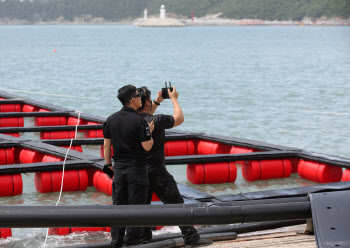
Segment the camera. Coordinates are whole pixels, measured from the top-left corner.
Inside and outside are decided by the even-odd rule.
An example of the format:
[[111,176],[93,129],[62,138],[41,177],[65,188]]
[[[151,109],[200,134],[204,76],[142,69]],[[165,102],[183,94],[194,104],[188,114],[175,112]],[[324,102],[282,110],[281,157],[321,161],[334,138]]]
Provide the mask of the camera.
[[171,87],[171,83],[169,80],[169,87],[167,86],[167,82],[165,82],[165,88],[162,88],[162,93],[163,99],[169,99],[168,89],[170,89],[170,93],[171,92],[173,91],[173,87]]

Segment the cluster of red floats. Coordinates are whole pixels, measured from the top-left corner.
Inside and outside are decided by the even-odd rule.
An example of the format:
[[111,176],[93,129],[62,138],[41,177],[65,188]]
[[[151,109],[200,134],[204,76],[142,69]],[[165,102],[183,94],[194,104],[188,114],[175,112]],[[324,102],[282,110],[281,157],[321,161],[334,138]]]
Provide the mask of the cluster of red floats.
[[[272,160],[264,160],[208,163],[200,164],[189,164],[187,168],[187,179],[194,184],[205,184],[234,183],[237,177],[237,163],[242,164],[242,173],[244,178],[249,181],[264,180],[289,177],[293,173],[297,172],[302,178],[320,183],[326,183],[344,181],[350,181],[350,170],[334,166],[296,159],[276,159]],[[234,146],[206,140],[179,140],[177,141],[167,141],[164,147],[166,156],[206,155],[213,154],[235,154],[259,152],[255,149]],[[84,191],[89,186],[93,186],[99,191],[112,196],[112,180],[102,172],[94,169],[65,170],[63,191]],[[38,151],[15,147],[0,149],[0,165],[63,161],[63,158],[44,154]],[[35,172],[35,189],[42,193],[57,192],[61,190],[62,171]],[[86,125],[95,125],[100,123],[83,120],[75,117],[51,116],[49,117],[34,117],[34,126]],[[13,175],[0,175],[0,196],[14,196],[22,193],[23,185],[21,173]],[[48,112],[49,110],[26,104],[0,104],[0,112]],[[49,234],[65,235],[71,233],[85,231],[109,231],[108,228],[50,228]],[[74,138],[75,131],[52,131],[40,133],[40,139],[63,139]],[[24,127],[23,117],[0,118],[0,127]],[[96,138],[103,137],[103,130],[85,130],[84,138]],[[0,228],[0,238],[11,236],[11,228]],[[82,146],[75,146],[70,148],[82,152]],[[155,194],[152,200],[159,200]],[[103,149],[101,145],[101,155],[103,158]],[[10,134],[19,137],[18,133]]]

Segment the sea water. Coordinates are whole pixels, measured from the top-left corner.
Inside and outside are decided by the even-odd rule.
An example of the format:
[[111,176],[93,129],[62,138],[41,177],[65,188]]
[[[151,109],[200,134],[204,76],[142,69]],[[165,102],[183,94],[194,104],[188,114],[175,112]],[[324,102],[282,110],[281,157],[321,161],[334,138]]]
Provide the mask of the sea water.
[[[150,87],[153,99],[165,82],[171,82],[179,92],[179,101],[185,116],[185,121],[177,130],[229,136],[254,140],[349,158],[350,139],[348,134],[350,127],[350,28],[342,26],[287,26],[256,26],[161,28],[143,28],[131,26],[102,25],[98,26],[53,26],[0,26],[0,90],[85,113],[105,117],[120,109],[121,105],[116,97],[118,88],[126,84]],[[228,184],[194,185],[186,180],[186,165],[175,165],[167,167],[178,182],[206,192],[215,196],[219,195],[312,185],[316,183],[300,179],[296,173],[287,179],[278,179],[251,183],[243,179],[240,164],[236,182]],[[0,205],[54,205],[58,198],[58,193],[43,194],[36,192],[34,185],[34,174],[22,174],[24,186],[22,195],[0,198]],[[12,238],[0,241],[0,247],[38,247],[43,245],[47,229],[15,229]],[[112,204],[110,197],[90,187],[85,192],[63,192],[60,205]],[[65,237],[49,236],[46,247],[54,247],[71,244],[105,241],[111,239],[108,233],[85,234],[71,234]],[[164,100],[156,113],[173,114],[171,100]],[[83,146],[84,152],[99,156],[99,146]],[[22,133],[22,137],[38,139],[38,134]],[[25,126],[33,125],[33,118],[26,118]]]

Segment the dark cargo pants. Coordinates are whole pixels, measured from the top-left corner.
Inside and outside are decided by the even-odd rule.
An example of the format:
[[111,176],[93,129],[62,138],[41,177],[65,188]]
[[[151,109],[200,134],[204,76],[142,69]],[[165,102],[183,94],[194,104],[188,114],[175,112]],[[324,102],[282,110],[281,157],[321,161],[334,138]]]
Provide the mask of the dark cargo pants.
[[[171,174],[164,168],[164,169],[148,173],[149,189],[147,195],[147,204],[151,203],[153,191],[157,195],[160,200],[165,204],[180,204],[184,203],[184,201],[180,194],[179,190],[178,190],[176,182]],[[192,226],[179,226],[184,238],[185,244],[193,243],[199,240],[199,236],[196,229]],[[151,228],[147,227],[143,227],[141,230],[141,241],[146,242],[152,239],[152,232]]]
[[[145,169],[130,172],[126,172],[122,170],[115,169],[112,192],[113,205],[128,205],[145,204],[147,199],[148,181],[147,174],[147,170]],[[120,247],[124,244],[128,245],[135,245],[140,243],[141,233],[140,227],[111,227],[112,243],[113,247]]]

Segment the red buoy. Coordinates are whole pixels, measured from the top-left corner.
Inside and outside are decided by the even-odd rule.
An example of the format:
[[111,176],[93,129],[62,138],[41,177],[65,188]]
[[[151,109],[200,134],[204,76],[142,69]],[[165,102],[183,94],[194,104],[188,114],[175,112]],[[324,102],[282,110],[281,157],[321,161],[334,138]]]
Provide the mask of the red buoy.
[[[69,117],[67,121],[67,125],[69,125],[76,126],[78,122],[78,118],[76,117]],[[79,120],[79,124],[77,125],[86,125],[87,123],[87,121],[83,119],[80,118]]]
[[[100,130],[86,130],[84,136],[86,138],[99,138],[104,137],[103,135],[103,131],[102,129]],[[102,123],[92,122],[88,122],[87,125],[97,125]]]
[[[66,125],[67,123],[66,117],[62,116],[52,116],[48,117],[35,117],[34,120],[34,125],[37,126],[55,126]],[[39,112],[51,112],[48,110],[44,109],[40,109]]]
[[289,177],[291,174],[292,168],[291,163],[289,159],[285,159],[283,160],[279,159],[277,160],[272,160],[250,161],[244,161],[242,168],[243,177],[247,180],[250,181],[261,180],[265,180],[277,178],[282,178]]
[[40,108],[38,107],[26,104],[24,104],[23,107],[22,111],[25,112],[38,112]]
[[199,154],[203,155],[210,154],[227,154],[230,152],[231,146],[215,142],[207,141],[199,141],[197,148],[198,155]]
[[0,112],[22,112],[22,109],[20,104],[0,104]]
[[0,238],[3,238],[12,237],[12,233],[11,228],[0,228]]
[[0,127],[23,127],[24,125],[24,121],[23,117],[7,117],[5,118],[0,118]]
[[[35,172],[35,186],[36,190],[42,193],[59,192],[61,189],[62,175],[62,171],[54,171],[50,172]],[[88,181],[88,176],[86,170],[67,170],[64,174],[63,187],[62,191],[83,191],[87,189]]]
[[189,164],[187,167],[187,177],[190,182],[194,184],[207,184],[226,183],[235,182],[237,175],[237,171],[235,162],[222,162],[220,163],[194,164]]
[[[254,151],[254,150],[250,148],[241,147],[233,146],[230,150],[230,152],[228,153],[233,154],[249,153],[255,152]],[[243,164],[244,161],[235,161],[238,163]]]
[[298,172],[300,177],[305,179],[308,180],[320,183],[325,183],[340,182],[342,178],[342,174],[343,172],[341,167],[338,167],[311,161],[307,161],[301,160],[298,166]]
[[70,231],[71,228],[67,227],[68,228],[64,227],[61,227],[57,228],[49,228],[48,233],[50,235],[67,235],[71,233],[71,229]]
[[[48,234],[51,235],[67,235],[71,233],[89,232],[93,232],[106,231],[106,227],[74,227],[70,228],[64,227],[60,227],[58,228],[49,228]],[[110,230],[109,231],[110,233]]]
[[2,165],[13,164],[14,162],[14,152],[12,148],[3,148],[5,149],[0,149],[0,165]]
[[23,183],[21,174],[15,174],[13,175],[0,175],[0,196],[14,196],[20,194],[22,194],[23,188]]
[[35,151],[27,149],[22,149],[19,154],[19,157],[20,163],[24,164],[27,163],[35,163],[42,162],[42,160],[45,154],[38,152],[40,151]]
[[193,140],[180,140],[178,141],[169,141],[165,142],[164,146],[165,156],[175,156],[190,155],[194,155],[195,153],[195,144]]
[[112,195],[112,184],[113,180],[109,178],[108,177],[104,172],[100,171],[96,171],[93,180],[93,184],[96,189],[97,190],[106,194],[111,195]]
[[88,175],[88,186],[94,186],[93,183],[94,174],[96,173],[97,169],[91,168],[87,169],[86,168]]
[[342,181],[350,181],[350,169],[346,169],[343,173],[342,177]]
[[68,139],[75,138],[75,131],[53,131],[49,132],[40,132],[40,139]]

